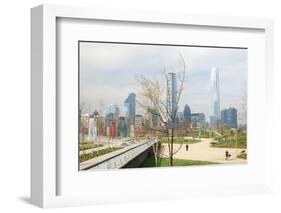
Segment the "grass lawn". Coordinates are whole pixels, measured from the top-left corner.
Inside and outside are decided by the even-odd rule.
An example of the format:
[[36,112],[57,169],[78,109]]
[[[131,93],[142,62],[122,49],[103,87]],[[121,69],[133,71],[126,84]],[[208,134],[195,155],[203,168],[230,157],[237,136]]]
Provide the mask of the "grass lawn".
[[187,136],[192,137],[199,137],[200,135],[200,138],[208,138],[213,137],[213,133],[211,131],[210,133],[207,131],[201,131],[195,130],[193,131],[189,131],[187,134]]
[[88,142],[80,142],[79,145],[80,151],[82,151],[90,149],[100,147],[104,145],[100,144],[96,144]]
[[[214,144],[211,145],[211,147],[224,148],[236,148],[236,135],[235,133],[231,133],[231,131],[224,131],[225,140],[221,141],[220,142],[218,138],[217,140],[218,142]],[[247,149],[247,137],[246,133],[238,133],[237,138],[237,148]]]
[[[213,144],[212,143],[212,147],[223,148],[235,148],[236,146],[236,134],[234,131],[230,130],[226,130],[222,131],[218,131],[224,136],[224,140],[221,140],[220,142],[220,137],[215,138],[216,141],[218,141],[217,143]],[[237,135],[237,148],[247,149],[247,133],[243,132],[238,132]]]
[[[187,160],[181,159],[174,159],[173,162],[173,166],[188,166],[203,165],[216,164],[216,163],[204,161]],[[152,156],[151,156],[147,158],[141,166],[142,168],[149,167],[155,167],[154,157]],[[160,157],[158,166],[161,167],[169,167],[169,159],[167,158],[161,158]]]
[[89,153],[82,154],[79,156],[80,162],[82,162],[93,158],[98,157],[117,150],[122,149],[122,147],[108,147],[110,148],[106,148],[98,151],[94,151]]
[[[174,139],[174,144],[182,144],[180,143],[185,144],[192,144],[200,142],[202,140],[194,139],[185,139],[187,140],[181,139]],[[162,143],[168,143],[168,140],[167,139],[163,139],[159,142]]]
[[[211,147],[222,148],[236,148],[236,140],[227,140],[229,141],[218,142],[214,144],[211,145]],[[246,141],[238,141],[237,144],[237,148],[246,149],[247,147]]]
[[237,156],[238,158],[247,159],[247,153],[242,153]]

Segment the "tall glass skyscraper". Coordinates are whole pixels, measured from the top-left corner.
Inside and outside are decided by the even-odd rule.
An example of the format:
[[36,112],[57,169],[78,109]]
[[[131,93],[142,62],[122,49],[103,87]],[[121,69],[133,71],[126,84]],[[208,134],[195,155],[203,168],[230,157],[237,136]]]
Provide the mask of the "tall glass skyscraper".
[[186,122],[190,122],[191,120],[191,111],[190,107],[186,104],[184,108],[184,113],[183,111],[184,115],[184,119]]
[[220,86],[219,77],[219,72],[216,67],[212,67],[211,71],[210,82],[210,122],[210,127],[212,128],[216,128],[217,124],[217,123],[220,119],[220,91],[219,84]]
[[134,127],[135,123],[136,107],[136,94],[134,93],[130,93],[127,98],[124,102],[124,108],[126,108],[127,109],[126,116],[128,120],[128,126],[130,127],[132,124]]
[[223,109],[221,112],[221,119],[222,123],[226,125],[230,128],[236,128],[238,127],[237,120],[237,109],[232,107],[227,108],[229,109]]
[[167,93],[167,103],[168,113],[171,115],[176,116],[175,111],[176,113],[177,91],[177,87],[176,74],[172,72],[170,72],[169,74],[168,72]]

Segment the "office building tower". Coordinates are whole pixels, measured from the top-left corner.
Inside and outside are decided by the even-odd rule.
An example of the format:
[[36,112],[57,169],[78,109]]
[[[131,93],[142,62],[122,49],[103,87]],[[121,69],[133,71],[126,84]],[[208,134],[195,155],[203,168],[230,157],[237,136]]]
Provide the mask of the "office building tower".
[[123,137],[127,137],[128,129],[126,118],[127,117],[122,116],[120,118],[119,116],[118,125],[118,136]]
[[238,127],[237,120],[237,109],[233,107],[229,107],[228,109],[223,109],[221,112],[221,120],[222,124],[228,126],[230,128],[236,128]]
[[176,119],[176,123],[180,123],[184,122],[184,113],[182,112],[177,112]]
[[184,108],[183,115],[184,113],[184,121],[186,122],[190,122],[191,120],[191,111],[190,107],[186,104]]
[[219,76],[219,71],[217,70],[218,69],[214,67],[211,69],[210,86],[210,126],[212,128],[216,128],[219,120],[220,120],[220,90],[219,85],[220,87]]
[[175,119],[176,117],[177,93],[177,87],[176,74],[172,72],[171,72],[167,74],[168,79],[167,80],[167,106],[168,114]]
[[205,119],[205,114],[203,113],[192,113],[191,115],[191,119],[193,126],[203,128],[205,125],[206,120]]
[[130,93],[127,98],[124,102],[124,108],[126,109],[126,113],[125,113],[128,120],[128,126],[130,127],[132,124],[134,127],[135,123],[136,107],[136,95],[134,93]]
[[96,117],[94,117],[93,115],[89,117],[89,121],[88,134],[88,139],[89,141],[93,141],[95,142],[97,138],[97,121]]

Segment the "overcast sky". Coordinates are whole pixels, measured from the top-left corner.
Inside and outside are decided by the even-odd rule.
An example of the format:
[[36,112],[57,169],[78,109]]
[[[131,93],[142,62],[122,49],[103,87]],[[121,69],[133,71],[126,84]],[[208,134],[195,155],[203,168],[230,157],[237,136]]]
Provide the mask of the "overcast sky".
[[121,107],[129,92],[137,93],[136,82],[136,75],[143,75],[149,78],[161,78],[163,75],[163,68],[164,64],[168,66],[175,64],[178,60],[178,55],[181,54],[185,61],[187,68],[187,78],[180,104],[179,111],[183,111],[184,104],[188,104],[193,112],[203,112],[208,118],[210,105],[209,96],[210,73],[213,66],[219,70],[220,80],[220,87],[221,109],[232,106],[241,111],[242,103],[242,97],[246,94],[247,74],[247,49],[241,49],[220,48],[198,47],[188,47],[149,45],[121,44],[80,42],[80,103],[84,103],[83,111],[92,111],[98,107],[102,99],[103,105],[116,104]]

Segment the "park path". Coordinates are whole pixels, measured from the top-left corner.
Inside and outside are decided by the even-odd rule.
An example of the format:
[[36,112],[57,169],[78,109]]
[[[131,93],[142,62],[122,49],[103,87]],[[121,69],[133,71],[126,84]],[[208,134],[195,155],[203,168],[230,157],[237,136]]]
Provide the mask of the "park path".
[[[201,142],[200,142],[193,144],[189,144],[189,149],[187,152],[186,149],[185,144],[183,144],[179,151],[174,155],[175,160],[176,159],[184,159],[193,160],[206,161],[218,163],[229,163],[227,164],[236,163],[245,163],[248,161],[247,160],[236,158],[236,149],[234,148],[218,148],[210,147],[210,143],[214,140],[213,139],[205,138],[200,138]],[[163,144],[160,154],[168,155],[168,146],[167,144]],[[232,156],[227,160],[225,158],[225,153],[226,149],[230,151]],[[174,150],[177,150],[180,146],[180,144],[174,144]],[[237,154],[238,156],[241,152],[241,151],[246,149],[237,149]]]

